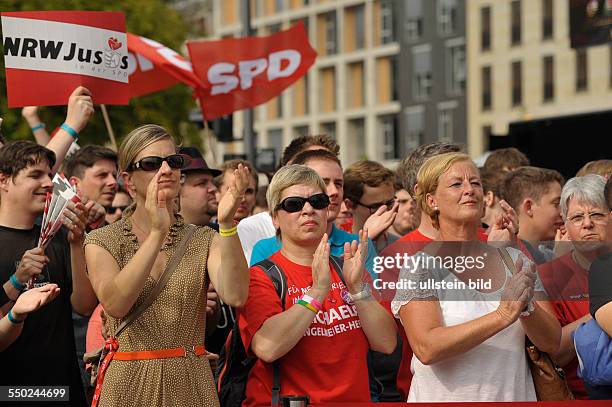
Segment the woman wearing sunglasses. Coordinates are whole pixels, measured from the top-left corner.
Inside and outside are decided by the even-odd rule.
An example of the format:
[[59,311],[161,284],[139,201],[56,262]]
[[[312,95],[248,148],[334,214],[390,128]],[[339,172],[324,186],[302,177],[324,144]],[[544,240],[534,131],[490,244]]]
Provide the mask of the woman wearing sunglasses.
[[367,231],[361,231],[359,246],[356,241],[345,244],[343,268],[334,272],[326,232],[328,199],[324,182],[314,170],[302,165],[291,165],[279,169],[268,187],[267,199],[274,225],[283,247],[269,258],[283,271],[286,278],[286,296],[283,304],[270,279],[258,265],[251,267],[251,278],[247,303],[240,311],[238,322],[242,339],[248,353],[258,357],[247,381],[245,406],[271,405],[273,374],[272,362],[280,365],[280,395],[309,395],[311,403],[334,402],[368,402],[370,398],[366,357],[368,348],[390,354],[396,346],[396,328],[392,317],[372,296],[368,273],[363,271],[367,252]]
[[92,285],[108,317],[106,327],[110,337],[106,340],[108,367],[104,373],[99,373],[94,403],[104,406],[211,406],[218,405],[212,374],[203,345],[208,285],[212,282],[224,302],[236,307],[243,305],[247,297],[249,271],[232,221],[249,181],[248,169],[240,167],[235,171],[236,181],[219,205],[218,213],[220,235],[207,227],[197,228],[185,253],[162,290],[150,306],[116,338],[114,333],[123,320],[144,301],[157,284],[168,262],[185,236],[187,228],[177,211],[175,200],[178,195],[181,172],[185,158],[177,153],[175,142],[164,128],[154,125],[145,125],[134,130],[124,139],[119,152],[119,167],[127,189],[134,198],[134,204],[125,210],[121,219],[88,235],[85,244],[86,260]]

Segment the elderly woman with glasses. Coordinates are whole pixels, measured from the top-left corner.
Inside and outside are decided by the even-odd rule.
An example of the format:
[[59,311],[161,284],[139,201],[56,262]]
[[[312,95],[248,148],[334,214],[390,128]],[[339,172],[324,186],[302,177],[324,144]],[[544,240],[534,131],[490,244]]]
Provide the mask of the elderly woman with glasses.
[[[124,139],[119,152],[119,166],[127,189],[134,198],[134,204],[125,210],[121,219],[88,235],[85,242],[85,255],[91,283],[107,315],[106,330],[110,335],[105,344],[107,353],[101,366],[93,405],[108,406],[210,406],[219,405],[212,374],[204,346],[207,293],[208,284],[212,283],[225,303],[238,307],[244,304],[248,295],[249,270],[232,220],[249,181],[248,169],[240,167],[235,172],[235,182],[218,206],[219,234],[207,227],[187,226],[177,212],[176,200],[180,186],[179,182],[185,158],[178,154],[174,140],[164,128],[154,125],[145,125],[134,130]],[[115,333],[122,322],[141,306],[158,284],[168,263],[183,241],[188,243],[184,255],[180,258],[169,279],[152,303],[116,338]],[[191,240],[187,240],[188,230],[193,233]]]
[[412,359],[413,375],[408,400],[416,402],[469,401],[505,401],[536,400],[536,395],[525,352],[525,335],[543,351],[554,352],[559,347],[560,325],[546,308],[550,308],[535,273],[534,265],[516,249],[494,249],[478,239],[478,230],[483,212],[483,190],[478,169],[467,155],[460,153],[446,153],[428,159],[419,170],[417,177],[417,202],[439,233],[439,237],[414,256],[413,267],[401,269],[396,295],[392,303],[392,310],[401,320],[414,355]]
[[589,269],[602,249],[606,248],[606,242],[612,235],[610,217],[604,194],[605,180],[602,176],[593,174],[570,179],[563,187],[560,200],[560,209],[569,241],[563,243],[569,246],[568,253],[538,267],[538,271],[545,289],[552,301],[554,313],[562,327],[562,336],[559,350],[551,355],[558,365],[564,368],[570,388],[577,399],[587,399],[587,394],[583,380],[577,376],[578,359],[572,338],[572,334],[581,323],[591,319],[589,312]]
[[[282,241],[282,248],[268,259],[282,271],[285,289],[280,297],[271,279],[264,271],[262,263],[251,267],[251,278],[247,303],[240,311],[238,321],[242,340],[248,354],[256,356],[258,360],[251,371],[247,382],[245,406],[257,406],[270,405],[270,400],[283,395],[308,395],[312,403],[333,402],[366,402],[370,400],[366,355],[369,348],[380,352],[391,353],[396,346],[396,330],[394,320],[372,296],[368,273],[363,271],[367,252],[367,231],[359,231],[360,242],[345,243],[343,266],[338,258],[331,257],[326,231],[329,200],[324,182],[314,170],[302,165],[291,165],[282,168],[276,173],[267,190],[267,201],[278,236]],[[272,394],[274,364],[280,368],[280,393]]]

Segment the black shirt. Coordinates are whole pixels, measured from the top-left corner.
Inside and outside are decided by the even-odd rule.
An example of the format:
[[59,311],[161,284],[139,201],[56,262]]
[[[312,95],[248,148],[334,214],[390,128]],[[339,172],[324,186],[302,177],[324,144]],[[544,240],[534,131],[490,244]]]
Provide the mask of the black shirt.
[[[43,285],[49,282],[58,284],[61,290],[57,298],[40,309],[30,314],[24,323],[23,329],[16,341],[0,353],[0,385],[49,386],[70,386],[70,402],[57,405],[85,406],[85,401],[78,368],[73,331],[71,302],[72,286],[70,256],[70,250],[65,231],[62,229],[54,238],[45,251],[50,260],[36,285]],[[15,271],[24,252],[33,248],[37,245],[40,227],[36,226],[29,230],[21,230],[0,226],[0,245],[2,252],[0,259],[0,281],[3,285]],[[46,401],[44,405],[56,405]]]
[[590,312],[594,319],[596,311],[603,306],[612,301],[612,253],[606,253],[592,263],[589,273],[589,290]]

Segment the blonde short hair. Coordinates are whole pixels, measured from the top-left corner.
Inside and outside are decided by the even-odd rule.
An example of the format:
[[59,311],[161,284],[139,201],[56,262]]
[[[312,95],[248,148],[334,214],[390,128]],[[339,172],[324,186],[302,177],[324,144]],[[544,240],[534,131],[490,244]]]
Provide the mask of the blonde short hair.
[[439,230],[439,212],[428,206],[426,201],[427,194],[433,194],[436,190],[439,184],[439,177],[451,168],[450,167],[456,163],[466,161],[472,162],[469,156],[463,153],[455,152],[450,152],[434,156],[426,160],[418,171],[417,178],[418,191],[416,199],[422,211],[426,213],[431,218],[433,226]]
[[130,132],[123,140],[119,148],[119,171],[121,172],[126,171],[135,159],[140,151],[152,144],[160,140],[167,139],[174,141],[173,137],[168,132],[166,129],[158,125],[148,124],[139,127]]
[[321,192],[326,193],[326,187],[324,182],[320,176],[312,169],[303,165],[287,165],[278,170],[272,179],[268,187],[266,194],[266,198],[270,214],[273,216],[277,206],[281,201],[282,192],[286,189],[294,185],[309,185],[320,188]]

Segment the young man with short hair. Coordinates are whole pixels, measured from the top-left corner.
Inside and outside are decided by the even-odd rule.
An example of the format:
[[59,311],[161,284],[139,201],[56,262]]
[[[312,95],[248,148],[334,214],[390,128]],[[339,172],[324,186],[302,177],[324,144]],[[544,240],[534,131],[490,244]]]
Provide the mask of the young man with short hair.
[[18,141],[7,144],[0,151],[0,245],[3,249],[3,254],[0,258],[0,280],[9,299],[16,300],[31,277],[36,277],[35,287],[51,283],[59,285],[61,291],[55,301],[33,313],[24,321],[14,321],[25,325],[18,339],[0,354],[0,383],[5,385],[70,386],[70,405],[82,406],[84,402],[83,391],[77,362],[71,315],[73,309],[83,315],[90,315],[97,304],[97,300],[87,276],[82,246],[87,215],[94,202],[70,206],[64,213],[65,217],[63,221],[68,231],[61,230],[45,250],[36,247],[41,227],[35,223],[44,210],[47,193],[52,191],[51,170],[55,163],[55,154],[46,148],[27,141]]
[[375,243],[378,252],[397,239],[392,235],[387,234],[386,230],[393,224],[397,213],[397,207],[394,188],[395,174],[378,162],[364,160],[354,163],[344,171],[345,195],[348,200],[347,205],[352,206],[353,220],[353,234],[367,227],[369,236]]
[[101,146],[93,145],[87,145],[68,157],[65,161],[62,168],[65,175],[81,194],[105,207],[110,207],[112,203],[118,188],[117,179],[117,155],[115,151]]
[[554,170],[535,167],[521,167],[506,174],[500,185],[500,192],[503,199],[517,212],[520,226],[518,236],[524,247],[522,247],[524,253],[539,265],[553,258],[553,251],[542,244],[554,240],[558,229],[564,226],[559,207],[561,192],[564,180],[561,174]]

